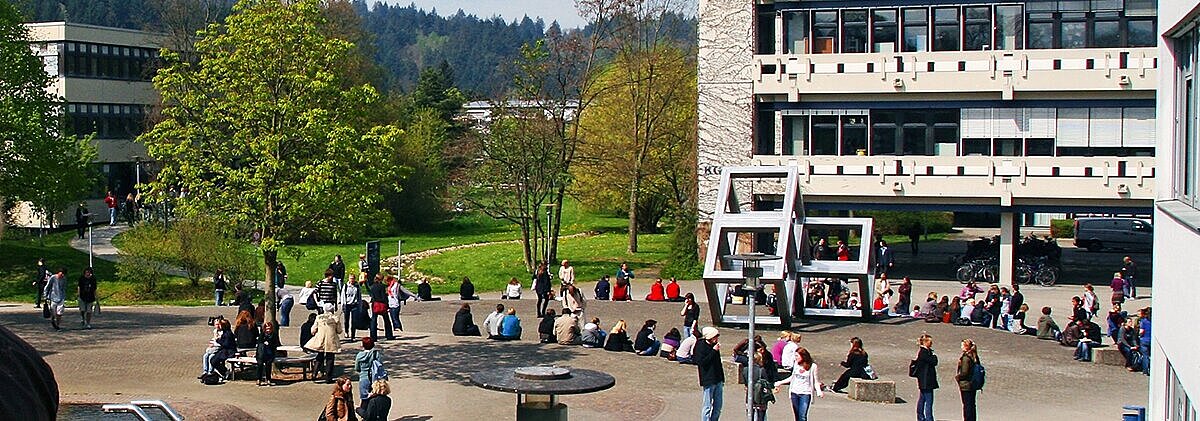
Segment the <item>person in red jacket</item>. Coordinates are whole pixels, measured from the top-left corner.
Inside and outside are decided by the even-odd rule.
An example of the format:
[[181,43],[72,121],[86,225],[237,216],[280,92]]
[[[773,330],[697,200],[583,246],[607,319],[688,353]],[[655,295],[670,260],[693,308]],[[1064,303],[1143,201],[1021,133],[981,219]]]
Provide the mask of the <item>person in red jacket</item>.
[[109,211],[110,221],[110,225],[114,225],[116,220],[116,212],[118,203],[111,191],[108,191],[104,201],[107,206]]
[[680,288],[678,284],[676,279],[672,277],[669,282],[666,286],[666,295],[667,301],[676,302],[682,302],[686,299],[682,297],[680,293]]
[[664,293],[664,287],[662,283],[662,279],[658,278],[652,286],[651,284],[650,293],[646,296],[646,301],[667,301]]

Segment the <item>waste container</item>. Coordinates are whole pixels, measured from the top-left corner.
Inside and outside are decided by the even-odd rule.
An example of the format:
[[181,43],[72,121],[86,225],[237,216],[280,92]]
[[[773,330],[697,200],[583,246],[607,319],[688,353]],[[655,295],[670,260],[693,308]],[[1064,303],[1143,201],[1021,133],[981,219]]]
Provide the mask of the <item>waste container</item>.
[[1122,407],[1126,411],[1123,415],[1123,421],[1146,421],[1145,407],[1141,406],[1133,405],[1127,405]]

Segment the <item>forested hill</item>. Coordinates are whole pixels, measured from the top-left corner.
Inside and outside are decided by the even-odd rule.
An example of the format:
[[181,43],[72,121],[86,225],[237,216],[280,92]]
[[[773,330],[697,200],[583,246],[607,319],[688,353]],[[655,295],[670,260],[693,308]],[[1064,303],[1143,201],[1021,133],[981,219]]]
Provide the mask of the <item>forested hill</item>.
[[[539,39],[553,23],[527,17],[517,21],[507,22],[500,18],[484,19],[458,11],[448,16],[418,9],[414,5],[400,6],[376,2],[370,8],[365,0],[351,0],[352,7],[361,16],[365,30],[373,37],[376,61],[386,71],[389,88],[406,91],[415,84],[420,70],[435,65],[444,59],[453,68],[457,86],[471,97],[489,97],[502,90],[508,81],[504,67],[517,57],[521,45]],[[227,15],[236,0],[5,0],[15,4],[33,22],[62,21],[72,22],[133,29],[150,29],[162,27],[161,11],[184,9],[219,17]],[[688,44],[695,44],[695,20],[687,19],[684,23],[690,27]]]

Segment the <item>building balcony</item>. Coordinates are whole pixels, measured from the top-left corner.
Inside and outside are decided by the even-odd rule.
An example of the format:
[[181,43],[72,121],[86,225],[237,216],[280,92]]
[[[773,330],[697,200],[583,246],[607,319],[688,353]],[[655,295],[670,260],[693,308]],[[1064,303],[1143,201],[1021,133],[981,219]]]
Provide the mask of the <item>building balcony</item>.
[[770,156],[756,155],[750,161],[751,166],[797,166],[801,191],[806,203],[873,203],[906,206],[951,205],[985,211],[1006,207],[1015,207],[1031,212],[1077,211],[1125,208],[1151,208],[1154,197],[1155,157],[1001,157],[979,156]]
[[761,95],[787,95],[788,100],[794,102],[809,94],[952,93],[998,93],[1000,99],[1014,99],[1017,93],[1153,91],[1156,87],[1157,58],[1155,48],[1090,48],[1078,49],[888,53],[755,55],[753,67],[758,73],[754,79],[754,93]]

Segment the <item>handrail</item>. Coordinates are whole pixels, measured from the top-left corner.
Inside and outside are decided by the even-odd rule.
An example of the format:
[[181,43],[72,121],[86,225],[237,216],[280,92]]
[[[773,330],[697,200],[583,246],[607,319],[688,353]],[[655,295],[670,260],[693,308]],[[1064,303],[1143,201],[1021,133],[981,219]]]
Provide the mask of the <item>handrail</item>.
[[142,407],[151,407],[159,409],[170,417],[172,421],[183,421],[184,417],[176,411],[165,402],[161,400],[136,400],[129,403]]
[[106,413],[131,413],[137,416],[144,421],[152,421],[152,418],[139,406],[132,404],[106,404],[102,406],[102,411]]

